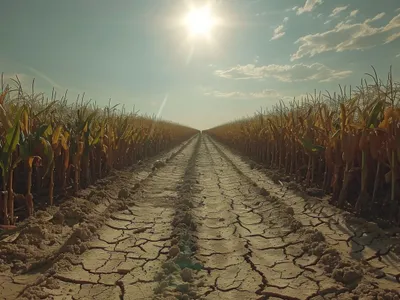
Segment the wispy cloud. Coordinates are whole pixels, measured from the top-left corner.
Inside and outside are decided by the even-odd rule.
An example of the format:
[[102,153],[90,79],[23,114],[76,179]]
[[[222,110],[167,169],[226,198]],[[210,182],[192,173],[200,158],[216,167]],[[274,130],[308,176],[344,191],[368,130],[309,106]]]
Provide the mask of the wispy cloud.
[[[385,15],[385,13],[383,12],[378,14],[370,20],[372,21],[370,22],[378,20],[384,17]],[[396,24],[400,26],[400,15],[399,16],[398,15],[399,19],[394,22],[399,22],[399,24]]]
[[396,55],[396,59],[398,57],[400,57],[400,54]]
[[284,26],[288,21],[289,19],[290,18],[286,17],[283,19],[283,23],[274,29],[273,35],[271,39],[270,39],[271,41],[274,40],[278,39],[285,35]]
[[254,79],[273,78],[283,82],[299,82],[310,81],[327,82],[348,77],[353,72],[348,70],[334,70],[320,63],[314,63],[310,65],[303,64],[285,65],[278,65],[274,64],[262,66],[255,66],[254,64],[238,65],[232,68],[225,70],[216,70],[215,74],[220,77],[230,79]]
[[381,13],[370,19],[367,19],[361,23],[348,24],[345,22],[341,22],[332,29],[324,32],[304,36],[298,39],[295,43],[300,45],[298,49],[291,57],[292,61],[305,57],[312,57],[318,54],[330,51],[339,52],[353,50],[364,50],[382,44],[386,44],[400,38],[400,14],[392,18],[386,25],[379,27],[374,27],[371,23],[384,17],[386,13]]
[[285,35],[285,32],[283,31],[284,27],[283,25],[280,25],[274,29],[274,33],[272,38],[271,39],[271,40],[275,40],[280,38]]
[[331,14],[328,16],[333,17],[334,17],[340,14],[340,13],[348,8],[348,4],[347,6],[343,6],[337,7],[334,9],[333,10]]
[[296,6],[289,8],[285,9],[286,12],[295,11],[298,9],[298,6]]
[[359,11],[357,8],[356,10],[352,10],[348,16],[346,17],[345,22],[347,24],[351,23],[358,13]]
[[[348,4],[347,6],[343,6],[337,7],[333,9],[331,14],[329,15],[327,20],[324,23],[325,25],[330,23],[335,19],[339,18],[340,17],[340,13],[346,10],[349,6]],[[346,19],[348,24],[351,20],[351,16],[348,16]]]
[[265,90],[254,92],[246,92],[232,91],[224,92],[216,90],[210,91],[205,92],[204,95],[212,97],[220,98],[241,99],[263,99],[272,98],[276,100],[277,99],[281,97],[281,96],[276,90],[268,89],[263,89]]
[[358,14],[359,10],[352,10],[349,16],[352,17],[354,17]]
[[299,15],[305,12],[310,12],[315,9],[315,7],[323,3],[323,1],[321,0],[306,0],[306,1],[303,7],[298,7],[297,10],[297,15]]

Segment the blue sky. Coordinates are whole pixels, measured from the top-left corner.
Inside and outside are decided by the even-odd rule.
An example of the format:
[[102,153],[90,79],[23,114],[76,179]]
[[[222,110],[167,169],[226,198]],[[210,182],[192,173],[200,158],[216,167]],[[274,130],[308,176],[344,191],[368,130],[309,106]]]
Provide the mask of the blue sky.
[[[338,91],[338,85],[357,85],[366,72],[371,72],[372,64],[383,78],[392,64],[394,77],[400,79],[400,4],[399,0],[354,0],[350,1],[328,0],[211,0],[213,15],[222,21],[212,29],[209,40],[203,37],[188,38],[188,30],[179,23],[189,10],[188,1],[180,0],[80,0],[2,0],[0,10],[0,71],[8,77],[18,74],[24,85],[28,85],[32,78],[36,78],[36,90],[42,92],[50,92],[53,85],[60,94],[69,88],[69,100],[74,101],[78,93],[86,92],[86,99],[92,98],[101,106],[107,104],[110,97],[114,103],[121,103],[130,111],[134,106],[143,113],[158,114],[163,118],[201,129],[205,129],[253,113],[261,107],[268,108],[281,99],[288,101],[293,97],[317,90]],[[200,7],[208,1],[196,0],[191,4]]]

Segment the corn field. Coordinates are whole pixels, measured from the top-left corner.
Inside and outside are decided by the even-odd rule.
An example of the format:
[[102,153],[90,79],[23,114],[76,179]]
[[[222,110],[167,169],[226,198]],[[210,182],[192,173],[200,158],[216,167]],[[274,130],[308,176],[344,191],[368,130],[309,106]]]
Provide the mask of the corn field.
[[390,72],[386,81],[379,80],[374,69],[374,74],[367,74],[371,80],[362,80],[360,86],[355,89],[341,88],[339,93],[329,94],[315,93],[300,100],[294,100],[286,104],[282,101],[269,111],[261,112],[252,117],[216,127],[207,131],[211,136],[246,155],[268,168],[277,169],[282,176],[298,182],[305,188],[319,188],[331,196],[330,202],[338,207],[348,209],[367,217],[378,217],[400,224],[400,186],[399,182],[400,152],[400,84],[394,81]]
[[102,109],[89,101],[84,101],[84,94],[72,104],[67,103],[67,93],[57,101],[54,90],[50,98],[34,91],[34,80],[32,84],[32,90],[28,93],[24,91],[18,78],[11,85],[5,85],[2,75],[0,97],[0,166],[1,170],[0,185],[0,222],[6,225],[13,225],[16,221],[15,213],[16,205],[20,205],[26,212],[26,216],[32,215],[35,206],[39,200],[48,205],[53,205],[55,196],[63,197],[68,194],[76,194],[78,190],[86,187],[107,175],[112,168],[119,169],[176,146],[198,132],[194,129],[144,116],[140,116],[135,112],[127,113],[122,109],[117,111],[117,106],[109,106]]

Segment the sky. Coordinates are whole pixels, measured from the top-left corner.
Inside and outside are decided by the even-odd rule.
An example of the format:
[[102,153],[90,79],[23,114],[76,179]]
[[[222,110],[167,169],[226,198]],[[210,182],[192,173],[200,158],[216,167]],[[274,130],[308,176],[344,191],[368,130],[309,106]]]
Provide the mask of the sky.
[[[281,100],[288,102],[293,98],[317,91],[339,91],[339,85],[355,87],[375,67],[380,77],[385,78],[391,65],[395,79],[400,80],[400,1],[396,0],[284,0],[113,0],[0,0],[0,70],[6,78],[18,76],[27,88],[34,77],[36,91],[50,93],[53,86],[60,96],[68,88],[68,99],[72,102],[84,92],[87,100],[92,99],[100,106],[107,105],[110,98],[114,104],[121,103],[127,111],[135,110],[202,130],[246,116],[251,116],[258,110],[272,107]],[[208,4],[215,24],[207,35],[191,35],[190,28],[182,21],[192,8],[201,8]]]

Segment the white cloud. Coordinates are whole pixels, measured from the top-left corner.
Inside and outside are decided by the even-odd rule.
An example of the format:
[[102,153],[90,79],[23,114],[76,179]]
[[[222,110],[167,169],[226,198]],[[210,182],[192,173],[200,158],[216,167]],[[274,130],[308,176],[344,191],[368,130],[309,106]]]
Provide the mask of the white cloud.
[[273,37],[269,40],[275,40],[280,38],[285,35],[284,26],[288,21],[290,19],[287,17],[286,16],[283,20],[283,24],[280,25],[274,29]]
[[400,14],[392,18],[385,26],[379,27],[374,27],[371,23],[383,17],[386,13],[381,13],[370,19],[368,19],[361,23],[348,24],[344,22],[341,22],[332,29],[328,31],[320,33],[307,35],[298,39],[295,43],[300,45],[296,53],[291,56],[292,61],[306,56],[311,57],[324,52],[333,51],[339,52],[351,50],[361,50],[370,48],[380,44],[390,43],[400,37]]
[[348,16],[347,17],[345,23],[348,24],[352,22],[354,17],[358,14],[359,10],[355,9],[357,10],[352,10]]
[[229,79],[254,79],[273,78],[283,82],[295,82],[310,81],[327,82],[348,77],[353,72],[348,70],[341,71],[331,69],[320,63],[314,63],[310,65],[303,64],[285,65],[278,65],[274,64],[256,67],[255,64],[239,65],[227,70],[219,70],[215,71],[215,75]]
[[209,90],[204,93],[204,95],[209,97],[229,99],[244,100],[266,100],[271,101],[275,103],[280,100],[283,100],[284,102],[291,101],[294,99],[304,99],[309,98],[309,94],[300,94],[295,96],[291,95],[283,94],[275,90],[269,89],[265,89],[261,91],[248,92],[230,91],[224,92],[217,90]]
[[303,7],[301,7],[297,8],[297,15],[299,15],[305,12],[310,12],[318,5],[322,4],[324,2],[321,0],[306,0],[306,1]]
[[343,11],[347,9],[348,8],[348,4],[347,6],[343,6],[337,7],[334,9],[333,10],[331,14],[328,16],[333,17],[334,17],[341,13]]
[[274,29],[274,33],[272,38],[271,39],[271,40],[275,40],[280,38],[285,35],[285,32],[282,30],[284,30],[284,26],[282,25],[280,25]]
[[359,11],[360,10],[353,10],[352,12],[351,10],[350,17],[355,17]]
[[[383,12],[378,14],[373,18],[372,17],[371,22],[374,21],[378,20],[384,17],[385,15],[385,13]],[[400,15],[398,16],[399,18],[400,16]],[[398,26],[400,24],[399,22]],[[398,20],[399,21],[400,23],[400,20]]]
[[298,6],[296,6],[289,8],[285,9],[286,12],[295,11],[298,9]]
[[245,95],[245,93],[239,92],[230,92],[212,91],[208,91],[210,92],[205,92],[204,95],[209,96],[211,96],[219,98],[243,98]]
[[249,93],[250,97],[253,98],[260,98],[275,97],[280,97],[279,93],[275,90],[269,89],[265,89],[259,92],[253,92]]
[[396,59],[398,57],[400,57],[400,54],[396,55]]
[[222,98],[243,99],[259,99],[272,98],[276,99],[282,96],[275,90],[268,89],[264,89],[264,90],[256,92],[238,92],[240,91],[224,92],[215,90],[213,91],[208,91],[204,93],[204,95],[218,98]]

